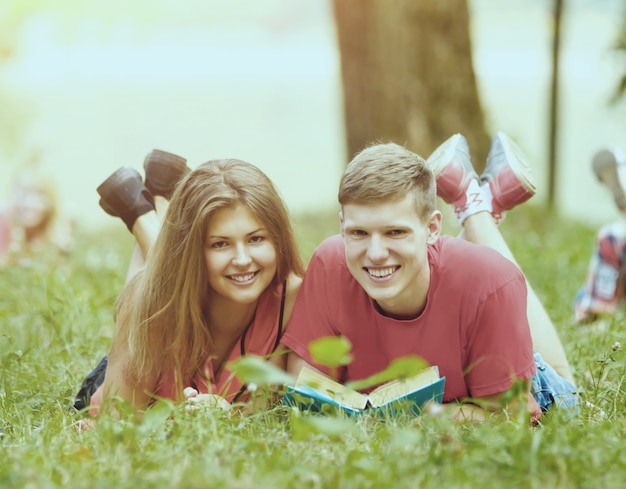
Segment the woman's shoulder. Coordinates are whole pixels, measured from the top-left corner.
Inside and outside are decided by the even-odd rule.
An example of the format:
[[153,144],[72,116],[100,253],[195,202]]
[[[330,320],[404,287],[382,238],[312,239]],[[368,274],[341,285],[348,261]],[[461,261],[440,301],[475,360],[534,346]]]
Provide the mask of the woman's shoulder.
[[293,306],[301,286],[302,282],[302,277],[295,274],[290,274],[286,280],[285,301],[285,305],[286,309],[289,305]]
[[287,277],[286,284],[286,295],[293,294],[297,294],[302,283],[302,277],[292,273]]
[[284,311],[284,315],[283,328],[287,324],[295,303],[300,287],[302,283],[302,278],[293,273],[288,276],[286,283],[285,298]]

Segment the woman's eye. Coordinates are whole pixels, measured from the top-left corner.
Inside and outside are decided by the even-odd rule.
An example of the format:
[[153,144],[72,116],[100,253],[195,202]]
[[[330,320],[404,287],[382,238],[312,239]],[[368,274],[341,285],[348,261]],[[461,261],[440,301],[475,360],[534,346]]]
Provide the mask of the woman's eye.
[[265,238],[262,236],[253,236],[250,238],[250,242],[253,243],[259,243],[263,241],[264,241]]
[[210,246],[213,248],[224,248],[229,245],[228,244],[228,243],[224,241],[217,241],[219,242],[215,242]]

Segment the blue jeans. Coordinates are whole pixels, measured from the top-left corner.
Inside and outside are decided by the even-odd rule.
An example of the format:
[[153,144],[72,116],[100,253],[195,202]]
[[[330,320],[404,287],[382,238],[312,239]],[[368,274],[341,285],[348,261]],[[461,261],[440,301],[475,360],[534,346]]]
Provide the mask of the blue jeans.
[[542,411],[545,412],[555,407],[569,411],[573,414],[578,411],[580,400],[575,386],[561,376],[549,365],[545,362],[539,353],[534,352],[534,357],[536,365],[537,371],[531,378],[531,390]]

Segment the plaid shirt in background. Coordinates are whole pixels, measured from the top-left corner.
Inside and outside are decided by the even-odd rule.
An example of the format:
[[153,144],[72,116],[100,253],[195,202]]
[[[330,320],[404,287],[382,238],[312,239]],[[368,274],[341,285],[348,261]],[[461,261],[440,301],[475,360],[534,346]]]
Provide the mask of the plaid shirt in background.
[[613,314],[626,298],[625,288],[626,262],[626,219],[608,224],[601,228],[597,236],[597,243],[589,265],[586,282],[577,295],[574,306],[576,321],[581,322],[593,320],[600,314]]

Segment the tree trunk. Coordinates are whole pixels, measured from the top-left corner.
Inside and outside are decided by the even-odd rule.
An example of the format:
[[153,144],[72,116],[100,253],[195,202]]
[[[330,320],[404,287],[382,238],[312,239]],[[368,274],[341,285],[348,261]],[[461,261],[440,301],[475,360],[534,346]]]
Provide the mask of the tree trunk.
[[549,141],[548,176],[548,196],[547,200],[549,208],[553,208],[556,198],[557,156],[558,130],[559,92],[559,75],[561,30],[561,26],[563,10],[563,0],[554,0],[553,21],[552,70],[550,97]]
[[483,169],[490,139],[485,131],[483,118],[472,61],[467,0],[332,0],[340,49],[348,159],[372,142],[397,142],[426,158],[441,142],[458,131],[468,139],[477,171]]

